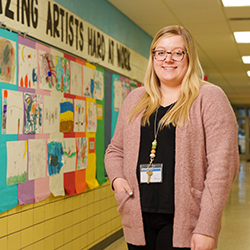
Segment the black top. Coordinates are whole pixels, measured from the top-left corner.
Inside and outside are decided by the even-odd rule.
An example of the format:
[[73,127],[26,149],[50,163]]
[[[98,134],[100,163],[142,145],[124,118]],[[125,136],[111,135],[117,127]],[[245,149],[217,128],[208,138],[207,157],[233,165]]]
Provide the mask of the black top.
[[[153,163],[163,163],[163,183],[140,183],[140,164],[145,164],[149,163],[152,143],[154,139],[154,134],[155,112],[150,116],[150,125],[141,126],[141,136],[139,154],[137,170],[137,175],[139,186],[141,201],[142,211],[146,212],[163,213],[174,213],[174,176],[175,154],[175,127],[171,124],[158,132],[157,141],[156,156]],[[169,110],[170,106],[164,107],[160,106],[158,110],[156,126],[156,130],[160,120],[165,114]]]

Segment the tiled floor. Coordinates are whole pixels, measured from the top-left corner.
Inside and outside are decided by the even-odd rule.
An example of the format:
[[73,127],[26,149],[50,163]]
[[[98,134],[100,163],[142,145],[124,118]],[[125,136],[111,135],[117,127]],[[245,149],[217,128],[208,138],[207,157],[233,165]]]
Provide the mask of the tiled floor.
[[[226,207],[223,215],[222,224],[222,230],[220,236],[218,250],[250,250],[250,162],[241,162],[240,170],[237,178],[233,185],[229,201]],[[127,247],[123,237],[105,249],[106,250],[127,250]]]

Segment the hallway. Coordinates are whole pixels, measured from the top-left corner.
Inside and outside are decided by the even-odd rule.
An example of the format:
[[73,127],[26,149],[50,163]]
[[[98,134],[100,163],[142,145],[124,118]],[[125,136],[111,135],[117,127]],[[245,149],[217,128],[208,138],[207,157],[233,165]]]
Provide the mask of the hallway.
[[[250,162],[242,161],[240,167],[239,173],[237,178],[233,184],[231,194],[227,205],[224,211],[222,222],[222,230],[220,236],[218,250],[250,250]],[[126,242],[125,244],[124,239],[122,237],[104,250],[127,250]]]

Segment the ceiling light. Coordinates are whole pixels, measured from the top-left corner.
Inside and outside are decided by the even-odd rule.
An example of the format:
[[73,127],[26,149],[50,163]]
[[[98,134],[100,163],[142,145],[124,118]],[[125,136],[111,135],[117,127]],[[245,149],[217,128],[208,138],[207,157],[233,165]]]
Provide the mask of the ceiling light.
[[242,56],[242,59],[245,64],[250,64],[250,56]]
[[236,0],[238,1],[234,0],[222,0],[224,7],[233,7],[246,6],[250,6],[250,1],[248,0]]
[[250,33],[249,31],[247,32],[234,32],[234,35],[237,43],[250,43]]
[[247,71],[247,74],[250,78],[250,71]]

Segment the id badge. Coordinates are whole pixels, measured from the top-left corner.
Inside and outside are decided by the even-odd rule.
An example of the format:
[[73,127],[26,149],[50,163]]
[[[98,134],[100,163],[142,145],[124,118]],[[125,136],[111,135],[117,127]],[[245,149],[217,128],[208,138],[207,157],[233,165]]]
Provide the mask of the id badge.
[[152,165],[149,169],[149,164],[141,164],[140,167],[140,183],[162,183],[162,176],[163,164],[161,163],[154,163],[156,164],[152,164]]

